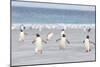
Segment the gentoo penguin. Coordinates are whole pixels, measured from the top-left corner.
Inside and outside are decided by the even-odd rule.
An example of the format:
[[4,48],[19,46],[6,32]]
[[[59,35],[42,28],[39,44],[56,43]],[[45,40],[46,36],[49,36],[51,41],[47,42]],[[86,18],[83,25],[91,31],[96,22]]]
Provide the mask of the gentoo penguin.
[[42,39],[39,34],[36,34],[36,39],[31,42],[34,43],[35,43],[35,53],[39,55],[41,55],[43,52],[43,42],[46,43],[48,43]]
[[20,36],[19,34],[20,38],[19,36],[19,41],[24,41],[25,39],[25,35],[26,35],[28,34],[23,31],[25,31],[25,27],[22,23],[22,25],[20,25]]
[[47,41],[51,39],[54,34],[53,32],[49,32],[47,35]]
[[89,35],[87,35],[85,40],[83,42],[85,46],[86,52],[87,52],[91,51],[91,47],[90,49],[91,43],[94,44],[96,43],[91,42],[89,39]]
[[20,26],[20,30],[24,30],[23,31],[25,30],[25,26],[23,24],[21,25]]
[[23,30],[20,30],[19,41],[24,41],[25,37],[25,34]]
[[87,32],[90,32],[91,30],[91,28],[89,28],[88,27]]
[[57,40],[55,41],[59,41],[59,48],[62,49],[66,48],[66,41],[69,45],[71,43],[66,39],[66,35],[64,34],[62,34],[61,38],[60,38]]
[[88,32],[87,33],[91,32],[91,28],[84,28],[84,32]]
[[61,31],[61,37],[64,33],[65,35],[65,32],[63,28]]

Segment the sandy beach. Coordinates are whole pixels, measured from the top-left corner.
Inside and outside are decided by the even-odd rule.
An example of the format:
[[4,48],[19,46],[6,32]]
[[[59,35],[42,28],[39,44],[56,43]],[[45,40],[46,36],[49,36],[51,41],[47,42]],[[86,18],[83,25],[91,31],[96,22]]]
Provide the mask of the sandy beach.
[[[81,29],[67,29],[65,30],[67,38],[71,43],[70,44],[66,44],[67,46],[64,50],[60,50],[58,46],[58,43],[60,43],[55,41],[59,38],[60,38],[60,34],[61,30],[57,29],[53,29],[47,30],[49,29],[44,29],[41,31],[29,29],[25,30],[25,31],[27,34],[25,38],[25,41],[24,42],[20,42],[18,41],[19,37],[19,35],[20,31],[18,29],[14,30],[13,29],[12,34],[11,51],[12,51],[11,54],[12,57],[11,58],[12,63],[11,64],[12,66],[21,65],[27,65],[42,64],[54,63],[73,62],[88,61],[95,61],[95,48],[92,44],[91,48],[92,48],[91,52],[87,53],[85,52],[85,48],[83,43],[83,39],[84,40],[86,35],[88,34],[86,33]],[[49,40],[47,44],[43,44],[44,46],[44,48],[43,55],[39,56],[35,54],[34,50],[35,48],[35,44],[32,44],[32,40],[35,39],[35,34],[38,33],[39,33],[41,37],[45,40],[47,38],[47,34],[50,32],[53,32],[54,34],[54,35],[50,41]],[[92,29],[90,33],[89,32],[90,38],[90,40],[94,42],[95,42],[95,29]]]

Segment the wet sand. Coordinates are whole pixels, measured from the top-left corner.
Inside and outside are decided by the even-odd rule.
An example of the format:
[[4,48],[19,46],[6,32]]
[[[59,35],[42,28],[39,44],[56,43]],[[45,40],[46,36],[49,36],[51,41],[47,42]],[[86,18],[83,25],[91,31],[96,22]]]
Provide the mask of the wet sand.
[[[66,44],[67,46],[64,50],[60,50],[58,46],[58,43],[60,43],[55,41],[59,38],[60,38],[60,34],[61,30],[55,29],[47,30],[49,29],[44,29],[40,32],[41,31],[28,29],[24,31],[27,33],[28,33],[25,38],[25,41],[24,42],[20,42],[18,41],[19,37],[19,30],[13,30],[12,33],[12,42],[11,46],[12,46],[11,50],[12,50],[11,54],[12,58],[11,59],[12,63],[11,64],[12,66],[19,65],[26,65],[43,64],[54,63],[73,62],[88,61],[94,61],[95,59],[95,47],[93,46],[90,47],[92,48],[91,52],[87,53],[85,52],[85,48],[83,43],[82,43],[85,38],[85,36],[89,33],[85,33],[82,29],[69,29],[65,30],[67,38],[71,43],[70,44]],[[47,34],[50,32],[53,32],[54,34],[54,35],[50,41],[49,40],[47,44],[43,44],[44,46],[44,48],[43,55],[39,56],[35,54],[34,50],[35,48],[35,44],[32,44],[32,40],[35,38],[35,34],[38,33],[39,33],[41,37],[45,40],[47,38]],[[90,36],[90,40],[94,42],[95,42],[95,31],[93,28],[89,34]]]

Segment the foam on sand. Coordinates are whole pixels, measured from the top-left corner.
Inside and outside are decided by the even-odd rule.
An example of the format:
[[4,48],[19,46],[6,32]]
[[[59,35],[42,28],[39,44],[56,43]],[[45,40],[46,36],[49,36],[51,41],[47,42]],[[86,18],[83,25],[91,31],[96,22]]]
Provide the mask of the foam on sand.
[[[69,28],[74,29],[72,28],[77,29],[91,28],[95,28],[95,24],[23,24],[26,28],[27,29],[31,29],[29,28],[34,29],[39,29],[40,31],[44,28],[51,29],[62,29],[60,28],[65,29]],[[16,29],[20,29],[19,28],[21,24],[13,24],[12,26],[12,30]]]

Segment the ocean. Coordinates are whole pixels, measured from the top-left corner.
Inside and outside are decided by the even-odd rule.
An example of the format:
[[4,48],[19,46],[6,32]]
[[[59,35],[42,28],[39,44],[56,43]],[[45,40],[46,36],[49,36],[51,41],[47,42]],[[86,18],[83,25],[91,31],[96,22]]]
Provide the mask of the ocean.
[[46,8],[32,7],[25,7],[19,6],[21,7],[17,6],[12,6],[12,23],[15,24],[95,24],[95,11],[89,11],[75,10],[61,9]]

